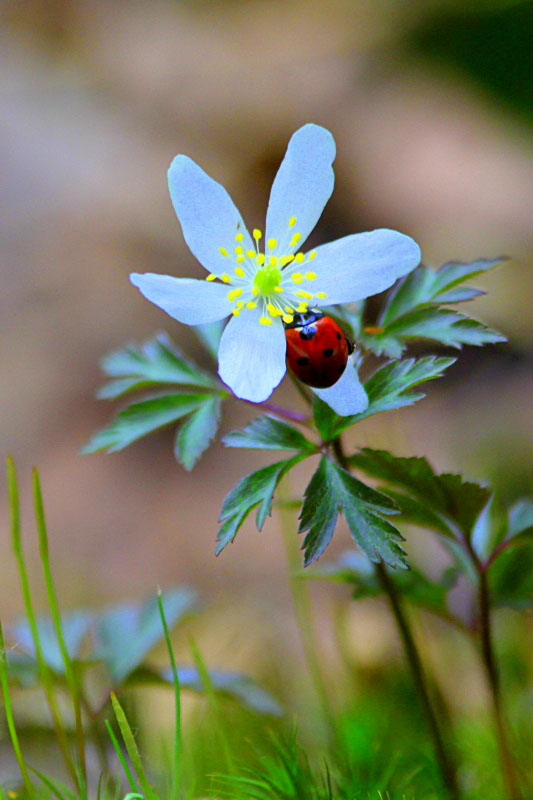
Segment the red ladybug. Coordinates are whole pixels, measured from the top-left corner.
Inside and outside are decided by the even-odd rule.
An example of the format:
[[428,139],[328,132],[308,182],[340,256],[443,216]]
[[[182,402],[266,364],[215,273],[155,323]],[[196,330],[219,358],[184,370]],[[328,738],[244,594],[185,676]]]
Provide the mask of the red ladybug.
[[285,331],[287,346],[286,359],[288,367],[299,380],[315,388],[326,388],[335,384],[345,370],[348,358],[354,349],[342,330],[334,320],[317,310],[309,310],[308,312],[295,314],[293,322],[285,325]]

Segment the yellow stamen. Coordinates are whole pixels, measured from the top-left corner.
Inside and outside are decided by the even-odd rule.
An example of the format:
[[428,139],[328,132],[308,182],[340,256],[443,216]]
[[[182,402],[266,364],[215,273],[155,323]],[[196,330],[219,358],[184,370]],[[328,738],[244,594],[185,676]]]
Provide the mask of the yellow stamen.
[[281,316],[283,313],[279,308],[270,303],[267,304],[267,309],[270,315],[274,317],[279,316]]
[[217,276],[218,275],[213,274],[209,274],[206,278],[205,280],[210,282],[216,280]]
[[286,308],[284,309],[287,314],[292,314],[294,310],[291,306],[288,305],[284,307]]
[[274,286],[274,291],[278,293],[283,293],[284,291],[284,289],[280,286],[276,286],[275,288]]
[[270,238],[267,243],[268,248],[272,250],[276,248],[278,243],[276,239],[274,238]]
[[289,263],[293,261],[294,260],[294,256],[295,255],[291,254],[287,256],[286,255],[287,261],[286,263]]
[[297,297],[311,299],[313,298],[313,294],[310,293],[304,290],[297,290],[295,294]]
[[231,290],[228,292],[227,299],[232,303],[235,298],[235,290]]
[[259,253],[258,255],[257,253],[256,260],[257,264],[262,265],[265,263],[265,256],[263,253]]
[[226,283],[230,283],[231,282],[231,278],[229,274],[225,273],[223,273],[220,277],[221,280]]
[[278,260],[276,256],[272,256],[272,254],[269,258],[269,264],[272,266],[277,266],[277,262]]
[[234,250],[237,255],[239,255],[243,254],[244,251],[242,246],[239,245],[235,247]]
[[298,252],[295,256],[295,261],[299,263],[302,263],[305,259],[305,257],[303,253],[302,252]]
[[315,296],[318,298],[323,299],[327,298],[327,294],[324,292],[317,292]]
[[297,245],[297,244],[301,238],[301,234],[299,233],[294,233],[290,241],[290,246],[293,247]]
[[237,260],[238,263],[240,263],[244,262],[245,258],[245,256],[243,255],[239,255],[236,260]]
[[301,313],[305,313],[308,309],[308,302],[304,301],[300,302],[300,303],[296,309],[297,312]]
[[284,314],[282,317],[283,321],[284,322],[288,324],[292,323],[294,318],[293,316],[288,314]]
[[235,240],[238,242],[242,242],[244,237],[243,233],[237,233],[235,236]]
[[239,277],[244,277],[245,275],[245,270],[241,267],[236,267],[235,270],[235,274]]
[[244,307],[244,303],[242,300],[238,300],[236,304],[237,309],[241,309]]
[[253,286],[252,289],[252,294],[253,296],[257,296],[259,293],[259,289],[258,291],[257,287]]
[[261,325],[273,325],[272,320],[271,318],[262,316],[259,321]]
[[280,266],[283,267],[288,263],[288,256],[285,255],[280,258]]
[[226,257],[229,255],[227,249],[223,247],[220,247],[219,250],[222,255]]
[[318,251],[314,250],[310,252],[308,256],[308,260],[313,260],[316,256]]
[[253,232],[253,238],[257,241],[259,241],[262,237],[262,233],[260,229],[254,229]]
[[289,227],[293,227],[295,225],[296,221],[296,217],[294,216],[292,216],[289,220]]
[[240,309],[238,308],[234,308],[232,311],[233,316],[239,316],[240,312]]
[[250,250],[246,251],[246,256],[250,258],[251,258],[255,257],[256,253],[254,250]]
[[253,309],[256,308],[257,305],[258,304],[252,301],[250,301],[246,303],[246,307],[249,309]]
[[314,272],[306,272],[305,274],[305,278],[308,280],[312,280],[316,279],[316,273]]

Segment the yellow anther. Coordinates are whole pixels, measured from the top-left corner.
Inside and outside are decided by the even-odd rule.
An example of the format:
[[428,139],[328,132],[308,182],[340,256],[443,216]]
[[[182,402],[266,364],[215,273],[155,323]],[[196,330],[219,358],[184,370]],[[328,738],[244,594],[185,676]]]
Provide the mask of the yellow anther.
[[263,317],[265,316],[259,318],[261,319],[259,320],[260,324],[265,325],[272,325],[272,319],[268,317]]
[[229,255],[227,249],[223,247],[220,247],[219,250],[222,255],[226,257]]
[[236,260],[237,260],[238,263],[240,263],[244,262],[245,258],[245,256],[243,255],[239,255]]
[[[234,295],[236,298],[241,296],[243,292],[244,291],[240,288],[236,288],[234,291]],[[309,297],[312,297],[312,295],[309,295]]]
[[255,257],[256,253],[255,250],[250,250],[246,251],[246,256],[250,258],[251,258]]
[[244,277],[245,275],[245,270],[241,267],[236,267],[235,270],[235,274],[239,277]]
[[301,313],[305,313],[308,309],[308,302],[302,300],[296,309],[297,312]]
[[242,300],[238,300],[236,304],[237,309],[241,309],[244,307],[244,303]]
[[288,314],[284,314],[282,317],[284,323],[288,324],[292,323],[294,318],[292,315]]
[[312,260],[316,257],[317,253],[317,252],[315,249],[308,254],[308,260]]
[[305,259],[305,257],[303,253],[302,252],[298,252],[295,256],[295,261],[299,263],[302,263]]
[[242,233],[237,233],[235,236],[235,240],[238,242],[242,242],[244,237],[244,234]]
[[291,306],[288,305],[284,307],[285,312],[288,314],[292,314],[294,310]]
[[260,229],[254,229],[253,232],[253,238],[257,241],[259,241],[262,237],[262,233]]
[[305,278],[308,280],[312,280],[316,279],[316,273],[310,271],[305,273]]
[[294,233],[291,238],[290,242],[290,246],[292,247],[296,246],[299,241],[301,238],[301,234],[299,233]]
[[295,225],[296,221],[296,217],[294,216],[292,216],[289,220],[289,227],[293,227]]
[[236,246],[235,246],[234,250],[237,255],[239,255],[243,254],[244,251],[242,246],[238,245]]
[[221,280],[226,283],[230,283],[231,282],[231,278],[229,274],[225,273],[223,273],[220,277]]
[[238,308],[234,308],[232,311],[233,316],[238,316],[240,313],[240,309]]
[[227,299],[232,303],[235,298],[235,290],[231,290],[228,292]]
[[249,309],[253,309],[256,308],[257,305],[258,304],[252,301],[250,301],[246,303],[246,307]]
[[257,264],[262,265],[265,263],[265,255],[262,253],[260,253],[256,255],[256,260]]
[[292,277],[292,280],[298,280],[303,278],[302,273],[300,272],[294,272],[291,277]]
[[277,264],[278,260],[276,256],[271,255],[270,257],[269,255],[269,264],[272,266],[277,266]]
[[275,306],[271,303],[268,303],[266,307],[268,312],[271,316],[276,316],[281,314],[282,312]]
[[295,255],[291,254],[287,256],[286,255],[287,260],[286,263],[289,263],[293,261]]
[[327,298],[327,294],[324,292],[317,292],[315,296],[318,298],[323,299]]
[[278,243],[276,239],[274,238],[270,238],[267,243],[268,248],[272,250],[276,248]]
[[297,297],[311,299],[313,298],[313,294],[310,293],[304,290],[299,290],[295,293]]
[[283,267],[288,263],[288,256],[284,255],[285,256],[281,256],[280,261],[280,266]]
[[284,289],[280,286],[276,286],[275,288],[274,286],[274,291],[278,293],[283,293],[284,291]]
[[298,277],[300,278],[293,278],[293,283],[297,284],[301,284],[302,283],[304,279],[303,277]]
[[253,286],[252,289],[252,294],[253,296],[257,296],[259,293],[259,289],[258,291],[257,287]]
[[213,274],[209,274],[206,278],[205,280],[210,282],[216,280],[217,276],[218,275]]

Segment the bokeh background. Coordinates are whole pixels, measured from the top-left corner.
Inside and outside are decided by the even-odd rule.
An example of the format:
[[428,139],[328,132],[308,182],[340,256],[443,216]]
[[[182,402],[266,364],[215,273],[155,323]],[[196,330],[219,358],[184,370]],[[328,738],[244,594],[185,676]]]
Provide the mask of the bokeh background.
[[[130,270],[201,277],[202,269],[187,250],[167,194],[166,169],[176,153],[187,153],[228,188],[250,227],[262,225],[270,183],[292,132],[309,120],[329,127],[337,140],[336,189],[315,234],[317,241],[376,227],[394,227],[419,241],[427,264],[508,253],[512,260],[477,282],[489,292],[470,311],[509,336],[509,344],[466,350],[447,377],[429,386],[429,397],[414,407],[359,425],[352,443],[387,447],[399,454],[427,454],[438,469],[463,470],[467,476],[493,480],[505,498],[513,499],[531,489],[532,356],[533,326],[531,310],[533,175],[532,6],[509,0],[402,2],[395,0],[221,0],[210,2],[155,0],[1,0],[0,5],[0,372],[0,451],[15,455],[22,482],[25,534],[34,583],[39,574],[29,495],[31,465],[41,468],[58,590],[64,607],[95,606],[152,593],[156,587],[186,583],[198,587],[207,610],[194,625],[211,661],[227,666],[244,666],[256,675],[288,653],[299,657],[282,540],[276,515],[259,535],[250,521],[218,561],[214,556],[215,521],[224,495],[242,474],[270,460],[270,456],[213,447],[191,475],[173,460],[171,433],[163,432],[114,455],[78,456],[82,444],[111,418],[113,407],[93,397],[101,379],[97,362],[109,350],[164,329],[205,366],[208,362],[192,333],[146,302],[127,281]],[[380,603],[364,603],[345,620],[355,656],[372,664],[398,645]],[[8,540],[6,503],[0,499],[0,616],[9,620],[23,609]],[[316,585],[313,596],[326,659],[333,650],[327,631],[345,592]],[[414,531],[409,549],[413,560],[433,564],[441,555]],[[228,403],[221,430],[231,430],[254,416],[252,408]],[[454,691],[454,704],[478,702],[476,671]],[[331,553],[350,547],[347,531],[340,525]],[[296,403],[291,386],[283,384],[275,399]],[[310,471],[306,464],[292,487],[301,490]],[[453,669],[445,663],[442,680],[454,681]]]

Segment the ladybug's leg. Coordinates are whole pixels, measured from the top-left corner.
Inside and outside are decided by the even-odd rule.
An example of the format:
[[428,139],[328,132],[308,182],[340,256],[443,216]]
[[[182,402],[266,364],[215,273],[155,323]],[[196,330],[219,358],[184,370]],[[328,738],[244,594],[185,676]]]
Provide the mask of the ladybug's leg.
[[345,337],[348,349],[348,355],[349,355],[353,354],[355,347],[352,341],[347,338],[349,337]]

